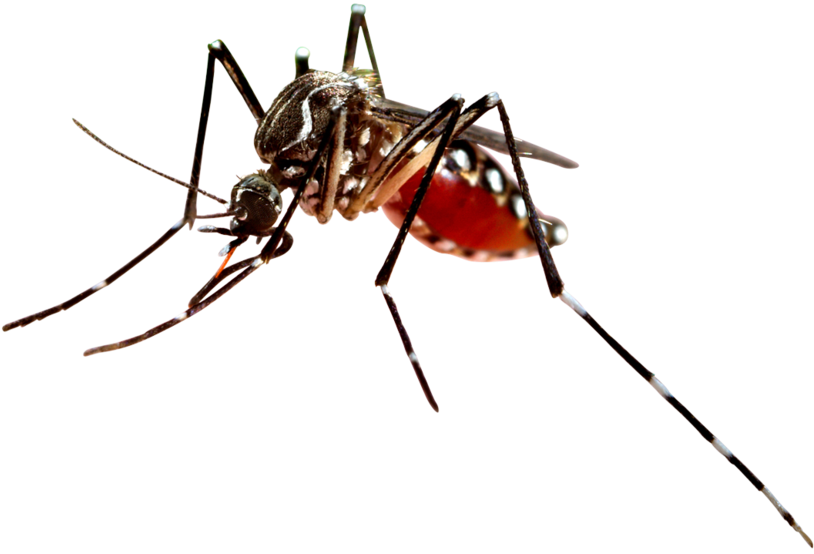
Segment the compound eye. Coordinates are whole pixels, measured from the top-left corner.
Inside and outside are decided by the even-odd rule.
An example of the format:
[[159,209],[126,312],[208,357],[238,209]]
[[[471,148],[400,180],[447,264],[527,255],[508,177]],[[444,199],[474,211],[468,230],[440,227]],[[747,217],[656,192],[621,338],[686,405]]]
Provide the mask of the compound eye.
[[272,228],[279,218],[283,211],[283,198],[275,185],[268,178],[265,174],[252,173],[248,175],[239,176],[238,181],[232,188],[229,198],[229,204],[232,209],[241,212],[233,216],[228,228],[236,235],[244,235],[265,236],[268,230]]
[[[245,209],[246,213],[246,217],[242,220],[233,220],[232,224],[234,231],[236,225],[240,225],[247,234],[261,234],[266,231],[270,230],[276,221],[281,211],[280,202],[275,202],[273,197],[266,196],[250,190],[243,190],[238,196],[236,205]],[[277,197],[279,200],[279,193]]]

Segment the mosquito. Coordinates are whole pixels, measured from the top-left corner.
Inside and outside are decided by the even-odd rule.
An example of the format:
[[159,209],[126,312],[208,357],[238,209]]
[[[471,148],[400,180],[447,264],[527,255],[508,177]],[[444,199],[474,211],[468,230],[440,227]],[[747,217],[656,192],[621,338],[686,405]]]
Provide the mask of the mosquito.
[[[297,207],[323,224],[328,223],[335,212],[349,220],[381,208],[400,231],[374,282],[379,287],[420,386],[432,409],[439,409],[388,284],[408,232],[434,250],[481,262],[538,254],[550,293],[576,313],[772,503],[784,519],[812,546],[812,542],[789,513],[755,475],[668,391],[667,387],[605,331],[566,288],[551,254],[551,248],[564,242],[568,233],[563,222],[538,210],[532,201],[519,158],[526,157],[569,168],[577,167],[573,161],[513,136],[507,110],[497,93],[488,94],[467,106],[457,94],[430,112],[387,99],[362,6],[354,4],[341,74],[310,70],[307,51],[301,48],[296,55],[296,77],[265,111],[233,56],[220,40],[210,44],[203,101],[190,183],[169,179],[189,189],[183,217],[136,258],[100,282],[60,304],[4,325],[4,331],[24,326],[70,308],[108,286],[163,245],[186,225],[191,228],[196,219],[232,218],[227,227],[203,226],[199,231],[227,236],[232,239],[222,252],[226,260],[208,282],[190,299],[189,308],[178,316],[132,338],[86,350],[87,356],[132,346],[173,327],[212,304],[262,266],[290,251],[294,239],[286,230]],[[258,124],[254,144],[260,159],[270,167],[242,178],[225,201],[198,188],[216,61],[224,68]],[[260,254],[229,265],[233,253],[250,239],[267,240]],[[372,72],[354,69],[357,43],[361,31],[372,63]],[[473,125],[482,115],[493,110],[499,114],[503,129],[500,134]],[[226,206],[217,213],[198,215],[197,195],[205,195]],[[505,171],[481,146],[511,156],[512,172]],[[284,213],[281,192],[291,188],[293,197]],[[113,151],[119,153],[77,122],[86,133]],[[484,222],[481,230],[464,224],[474,220]]]

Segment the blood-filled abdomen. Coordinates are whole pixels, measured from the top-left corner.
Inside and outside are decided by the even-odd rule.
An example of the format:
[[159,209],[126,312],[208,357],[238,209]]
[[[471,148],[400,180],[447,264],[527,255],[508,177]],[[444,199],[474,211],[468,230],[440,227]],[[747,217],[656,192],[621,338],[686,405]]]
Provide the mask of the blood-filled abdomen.
[[[537,253],[520,190],[513,178],[484,150],[467,141],[455,141],[445,152],[410,230],[410,234],[427,246],[439,252],[452,254],[474,261],[489,261],[515,259],[529,256]],[[388,218],[397,226],[401,225],[424,175],[423,169],[408,180],[382,207]],[[565,225],[559,220],[545,216],[538,209],[538,216],[542,220],[547,242],[551,245],[561,244],[567,236]]]

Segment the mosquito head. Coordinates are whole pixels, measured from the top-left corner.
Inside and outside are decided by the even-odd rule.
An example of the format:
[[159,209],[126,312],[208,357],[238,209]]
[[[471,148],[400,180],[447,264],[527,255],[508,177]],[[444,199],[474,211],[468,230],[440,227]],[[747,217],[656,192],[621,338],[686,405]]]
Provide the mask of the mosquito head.
[[230,207],[236,214],[230,225],[231,230],[237,234],[261,236],[268,235],[282,210],[282,198],[277,188],[271,181],[265,172],[261,171],[242,178],[232,189]]

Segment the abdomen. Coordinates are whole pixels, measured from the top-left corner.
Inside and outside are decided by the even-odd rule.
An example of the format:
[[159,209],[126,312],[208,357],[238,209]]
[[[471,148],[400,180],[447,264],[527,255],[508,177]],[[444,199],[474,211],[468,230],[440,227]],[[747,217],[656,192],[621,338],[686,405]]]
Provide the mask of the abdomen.
[[[428,247],[439,252],[451,254],[473,261],[490,261],[514,259],[530,256],[537,252],[520,191],[514,179],[498,163],[495,159],[478,146],[467,141],[455,141],[446,151],[410,230],[411,234]],[[411,177],[382,207],[388,218],[397,226],[401,225],[424,174],[424,169]],[[551,225],[542,224],[550,245],[561,244],[568,235],[563,222],[543,215],[538,209],[538,216]]]

